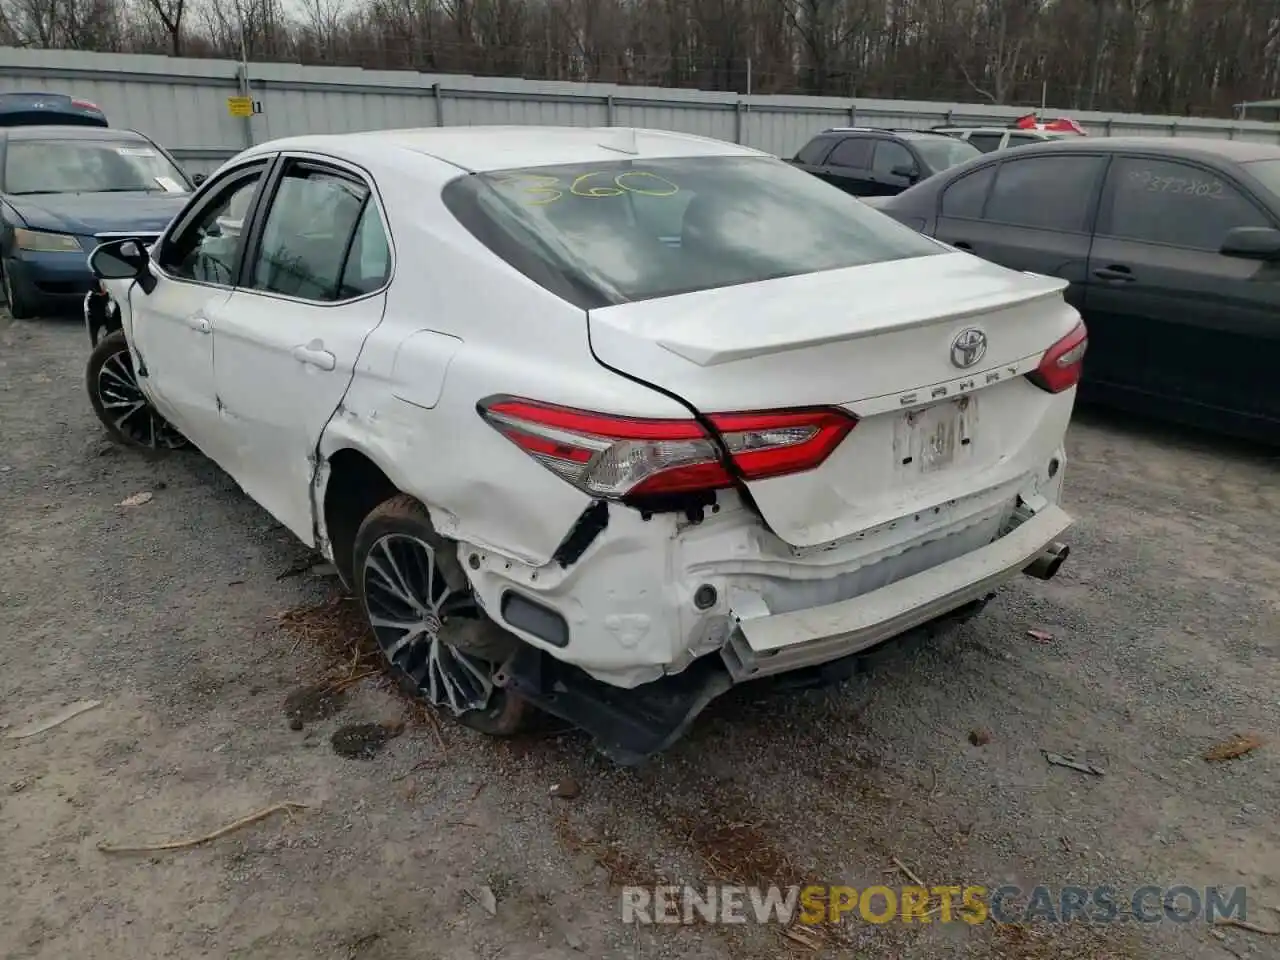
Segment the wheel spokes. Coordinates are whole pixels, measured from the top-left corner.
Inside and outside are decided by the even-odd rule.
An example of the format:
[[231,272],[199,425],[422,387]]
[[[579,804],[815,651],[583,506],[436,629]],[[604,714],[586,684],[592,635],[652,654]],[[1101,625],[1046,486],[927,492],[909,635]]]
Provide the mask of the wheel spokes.
[[456,715],[486,707],[492,694],[491,665],[460,650],[441,637],[449,616],[475,607],[469,594],[454,593],[444,579],[432,547],[418,538],[402,534],[388,534],[375,542],[361,572],[366,613],[386,659],[414,680],[420,694],[435,706],[447,707]]
[[114,428],[134,443],[145,447],[175,449],[185,445],[185,438],[156,413],[137,384],[128,350],[122,349],[107,358],[99,369],[97,388],[102,408],[111,415]]

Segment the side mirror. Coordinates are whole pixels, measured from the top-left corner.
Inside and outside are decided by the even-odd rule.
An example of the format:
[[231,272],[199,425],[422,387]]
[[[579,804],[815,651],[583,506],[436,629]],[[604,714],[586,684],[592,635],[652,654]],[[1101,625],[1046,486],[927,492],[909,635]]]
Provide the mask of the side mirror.
[[1280,230],[1260,227],[1239,227],[1229,231],[1220,248],[1220,253],[1225,256],[1265,261],[1280,260]]
[[913,183],[919,179],[919,173],[916,168],[903,165],[892,168],[891,173],[895,176],[901,177],[907,179]]
[[208,178],[207,174],[203,173],[194,173],[191,178],[193,185],[197,188],[203,184]]
[[140,240],[125,238],[104,243],[96,247],[88,259],[88,264],[95,277],[101,280],[115,280],[136,279],[145,292],[150,293],[156,282],[149,270],[147,252]]

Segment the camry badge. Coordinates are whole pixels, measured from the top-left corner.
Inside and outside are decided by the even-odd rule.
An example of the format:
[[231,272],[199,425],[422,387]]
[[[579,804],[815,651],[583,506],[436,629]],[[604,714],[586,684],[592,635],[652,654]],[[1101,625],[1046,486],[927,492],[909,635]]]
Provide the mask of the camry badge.
[[969,368],[981,361],[987,351],[987,338],[984,332],[976,328],[967,328],[957,335],[952,344],[950,354],[953,365],[959,368]]

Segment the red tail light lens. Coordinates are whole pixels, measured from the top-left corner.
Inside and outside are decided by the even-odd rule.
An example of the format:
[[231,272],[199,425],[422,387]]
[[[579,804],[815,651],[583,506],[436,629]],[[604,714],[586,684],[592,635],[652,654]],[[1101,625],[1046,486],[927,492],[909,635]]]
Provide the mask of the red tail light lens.
[[1027,375],[1030,380],[1042,389],[1052,393],[1060,393],[1080,382],[1084,357],[1088,346],[1087,327],[1082,323],[1047,350],[1036,370]]
[[[615,498],[718,489],[732,486],[733,480],[720,461],[718,448],[696,420],[642,419],[606,415],[513,398],[504,398],[482,403],[478,411],[489,424],[552,471],[592,496]],[[824,408],[710,415],[709,420],[717,427],[744,478],[760,479],[811,470],[821,464],[855,425],[857,420],[843,411]]]
[[82,109],[98,112],[102,111],[100,109],[95,103],[81,99],[72,99],[71,102],[72,106]]

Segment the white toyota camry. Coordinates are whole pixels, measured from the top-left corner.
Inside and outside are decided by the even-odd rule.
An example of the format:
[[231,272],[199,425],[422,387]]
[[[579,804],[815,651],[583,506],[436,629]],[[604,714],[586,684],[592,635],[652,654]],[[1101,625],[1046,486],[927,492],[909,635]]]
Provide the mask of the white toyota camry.
[[1058,279],[1018,273],[948,249],[783,162],[745,147],[655,130],[468,127],[300,137],[258,145],[223,165],[154,244],[125,239],[102,244],[89,259],[115,309],[85,305],[91,328],[103,326],[86,377],[94,409],[117,440],[153,447],[197,446],[279,521],[331,559],[361,603],[398,680],[480,731],[514,733],[531,704],[582,726],[619,762],[635,762],[673,742],[710,700],[737,683],[788,672],[838,677],[872,646],[917,627],[975,612],[1000,584],[1024,572],[1048,580],[1064,560],[1063,447],[1087,336]]

